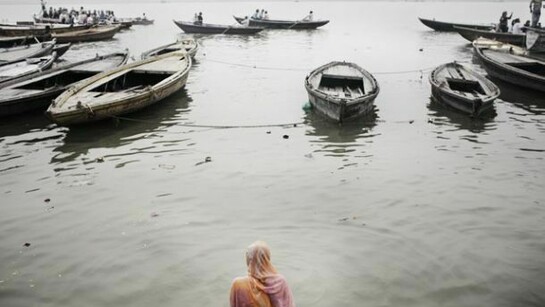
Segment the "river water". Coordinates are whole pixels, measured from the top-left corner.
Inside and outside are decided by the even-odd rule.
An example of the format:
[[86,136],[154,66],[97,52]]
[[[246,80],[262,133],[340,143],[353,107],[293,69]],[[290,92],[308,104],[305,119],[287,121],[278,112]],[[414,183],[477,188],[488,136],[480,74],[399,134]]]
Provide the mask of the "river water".
[[[372,2],[216,2],[115,4],[89,7],[115,10],[118,16],[136,16],[144,12],[157,22],[152,26],[135,26],[108,42],[75,45],[65,56],[69,60],[129,48],[135,59],[144,50],[173,41],[180,32],[171,19],[190,19],[196,11],[203,11],[205,22],[233,24],[232,15],[249,14],[259,6],[268,10],[272,18],[300,19],[312,8],[317,18],[331,18],[331,23],[317,31],[267,31],[255,36],[197,36],[201,46],[185,90],[159,104],[120,120],[73,128],[57,127],[38,113],[0,121],[0,306],[227,306],[231,279],[245,273],[244,250],[257,238],[270,243],[274,265],[287,277],[298,306],[545,306],[545,96],[500,84],[503,93],[493,112],[482,119],[471,119],[430,101],[429,69],[454,59],[479,69],[468,43],[457,34],[433,32],[418,22],[417,16],[464,22],[495,22],[504,9],[526,20],[527,2],[480,3]],[[302,82],[310,70],[332,60],[354,61],[375,74],[381,88],[375,115],[340,127],[305,109],[308,99]],[[0,19],[29,20],[39,6],[1,5]]]

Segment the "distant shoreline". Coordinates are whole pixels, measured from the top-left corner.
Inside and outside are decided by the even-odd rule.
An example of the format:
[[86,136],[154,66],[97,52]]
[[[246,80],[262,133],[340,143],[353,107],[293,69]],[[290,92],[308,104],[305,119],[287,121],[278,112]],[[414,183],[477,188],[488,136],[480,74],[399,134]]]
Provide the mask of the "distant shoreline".
[[[241,1],[233,0],[131,0],[130,3],[178,3],[185,2],[190,3],[201,2],[206,2],[210,3],[217,2],[488,2],[492,3],[525,2],[529,2],[529,0],[449,0],[272,0],[274,1],[266,0],[239,0]],[[124,0],[87,0],[75,3],[69,0],[60,0],[58,1],[47,1],[48,5],[58,6],[59,5],[76,5],[99,4],[107,4],[128,3]],[[0,0],[0,5],[33,5],[40,6],[39,0]]]

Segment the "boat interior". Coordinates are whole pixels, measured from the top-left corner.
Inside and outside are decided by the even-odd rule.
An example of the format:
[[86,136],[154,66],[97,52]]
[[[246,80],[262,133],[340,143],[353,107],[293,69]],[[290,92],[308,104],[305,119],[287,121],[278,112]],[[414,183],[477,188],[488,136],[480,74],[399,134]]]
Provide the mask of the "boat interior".
[[75,71],[69,70],[59,74],[44,78],[31,83],[25,84],[16,88],[20,89],[37,90],[44,90],[60,86],[65,86],[82,80],[90,77],[96,74],[95,72],[83,71]]
[[341,98],[357,98],[363,96],[365,92],[365,88],[364,83],[362,77],[348,76],[338,75],[322,74],[318,88],[322,91],[337,96]]
[[517,62],[513,63],[506,63],[507,65],[535,74],[545,77],[545,66],[543,63],[537,62]]
[[446,78],[447,83],[450,89],[454,91],[464,92],[465,93],[475,94],[486,95],[486,94],[480,83],[476,81],[472,80],[463,79],[455,78]]
[[94,88],[88,91],[93,92],[114,92],[129,91],[141,89],[146,87],[155,85],[160,82],[171,76],[171,73],[145,71],[143,70],[131,70]]

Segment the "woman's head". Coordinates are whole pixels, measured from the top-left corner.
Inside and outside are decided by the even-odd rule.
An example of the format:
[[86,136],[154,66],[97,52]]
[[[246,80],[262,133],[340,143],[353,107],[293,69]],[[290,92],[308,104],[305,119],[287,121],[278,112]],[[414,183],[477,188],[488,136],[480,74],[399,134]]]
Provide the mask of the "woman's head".
[[267,277],[276,274],[277,272],[271,262],[271,254],[269,246],[263,241],[256,241],[249,246],[246,253],[246,261],[248,268],[248,274],[253,277],[259,280],[262,280]]

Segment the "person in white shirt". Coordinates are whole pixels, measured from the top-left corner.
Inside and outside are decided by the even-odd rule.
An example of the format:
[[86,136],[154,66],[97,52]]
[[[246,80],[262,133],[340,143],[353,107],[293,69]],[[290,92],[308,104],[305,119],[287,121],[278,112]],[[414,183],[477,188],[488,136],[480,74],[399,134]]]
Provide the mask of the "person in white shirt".
[[265,20],[269,20],[269,18],[268,11],[265,11],[263,18]]
[[250,18],[247,16],[241,21],[241,25],[244,26],[248,27],[250,22]]
[[521,24],[520,19],[518,19],[518,18],[514,20],[514,23],[512,33],[515,34],[524,34],[523,30],[524,26]]
[[255,13],[252,15],[252,18],[255,19],[259,19],[259,9],[256,9]]
[[263,19],[265,11],[263,8],[259,14],[259,18],[258,16],[259,19]]
[[302,21],[313,21],[313,11],[310,11],[308,15],[302,19],[304,20]]

